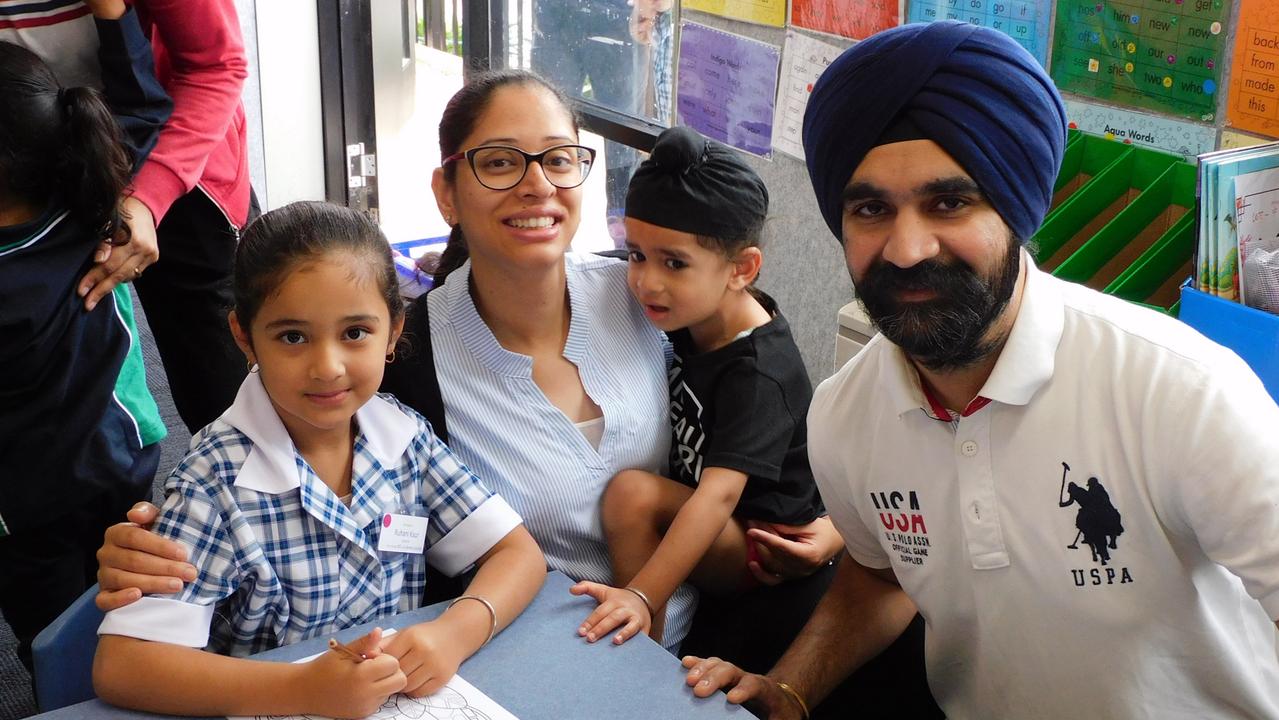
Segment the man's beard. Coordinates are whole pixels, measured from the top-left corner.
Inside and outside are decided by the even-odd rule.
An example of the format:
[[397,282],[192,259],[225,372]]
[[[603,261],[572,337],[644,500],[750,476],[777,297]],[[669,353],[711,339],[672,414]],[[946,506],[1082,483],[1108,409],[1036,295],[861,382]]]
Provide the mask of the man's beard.
[[[1010,235],[1008,249],[1000,266],[987,278],[980,277],[971,267],[959,261],[950,263],[928,260],[907,268],[900,268],[881,259],[876,260],[855,284],[855,290],[871,321],[883,334],[916,362],[935,372],[952,371],[972,366],[996,350],[1002,339],[987,337],[987,332],[1008,305],[1016,285],[1020,267],[1019,256],[1022,244]],[[936,298],[918,302],[901,302],[896,297],[904,291],[930,291],[936,293]]]

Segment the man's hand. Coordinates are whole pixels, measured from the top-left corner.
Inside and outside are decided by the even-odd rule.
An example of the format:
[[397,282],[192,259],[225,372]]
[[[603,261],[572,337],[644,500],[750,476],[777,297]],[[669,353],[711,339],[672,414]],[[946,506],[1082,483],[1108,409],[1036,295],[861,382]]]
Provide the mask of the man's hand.
[[797,704],[782,691],[774,681],[766,676],[746,672],[733,664],[714,657],[705,659],[686,655],[681,661],[683,666],[689,670],[686,676],[686,684],[693,688],[694,695],[701,698],[708,697],[721,689],[725,690],[728,702],[745,706],[749,710],[763,718],[774,720],[801,719],[802,714]]
[[85,5],[89,8],[95,18],[105,20],[117,20],[124,15],[127,10],[124,0],[84,0]]
[[578,629],[578,634],[592,643],[616,629],[621,628],[611,641],[619,646],[639,632],[649,632],[652,620],[647,607],[639,597],[631,591],[588,581],[582,581],[571,587],[570,592],[575,595],[589,595],[599,604]]
[[150,503],[138,503],[127,515],[129,521],[112,526],[105,533],[103,546],[97,551],[99,591],[95,599],[96,606],[105,612],[132,604],[146,593],[167,594],[179,591],[183,583],[196,580],[196,568],[186,562],[186,550],[179,544],[152,534],[148,529],[158,515],[158,509]]
[[756,544],[761,561],[749,561],[748,568],[758,581],[767,585],[776,585],[786,580],[810,575],[828,563],[843,548],[843,541],[828,516],[823,516],[803,526],[795,526],[748,520],[747,538]]
[[104,241],[100,246],[94,257],[95,264],[79,283],[78,295],[84,298],[86,310],[92,310],[104,296],[111,292],[117,284],[135,281],[147,267],[158,261],[159,251],[154,218],[146,205],[132,196],[127,196],[122,203],[122,212],[131,231],[131,238],[125,245],[114,246]]

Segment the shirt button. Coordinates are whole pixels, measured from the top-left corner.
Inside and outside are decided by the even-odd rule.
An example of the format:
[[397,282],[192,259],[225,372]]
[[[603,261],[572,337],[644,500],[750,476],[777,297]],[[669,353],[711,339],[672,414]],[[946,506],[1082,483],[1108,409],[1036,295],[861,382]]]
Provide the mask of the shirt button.
[[971,509],[975,520],[980,522],[981,518],[980,511],[980,504],[974,501],[971,505]]
[[967,457],[972,457],[976,455],[979,448],[977,443],[970,440],[962,443],[960,448],[963,455]]

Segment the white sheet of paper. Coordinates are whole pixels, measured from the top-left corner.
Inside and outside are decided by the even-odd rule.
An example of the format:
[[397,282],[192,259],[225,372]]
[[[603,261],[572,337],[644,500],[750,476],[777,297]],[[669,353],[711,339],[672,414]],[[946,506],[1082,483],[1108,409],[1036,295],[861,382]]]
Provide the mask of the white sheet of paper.
[[840,55],[844,48],[792,31],[787,31],[783,52],[781,80],[775,112],[773,142],[774,148],[800,160],[805,159],[801,139],[802,120],[813,84],[834,59]]
[[[520,720],[460,676],[456,675],[437,692],[422,698],[411,698],[402,694],[392,695],[380,709],[364,720]],[[327,720],[320,716],[264,716],[242,717],[231,716],[227,720]],[[321,655],[316,654],[294,662],[305,663]],[[385,632],[384,637],[395,631]]]

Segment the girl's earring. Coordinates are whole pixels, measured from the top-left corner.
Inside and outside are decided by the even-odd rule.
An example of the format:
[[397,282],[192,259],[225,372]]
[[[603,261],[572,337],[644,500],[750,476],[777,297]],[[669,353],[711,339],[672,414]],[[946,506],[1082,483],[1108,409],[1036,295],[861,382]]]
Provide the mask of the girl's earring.
[[386,356],[386,363],[389,364],[395,361],[396,357],[396,350],[392,349]]
[[255,362],[251,360],[247,362],[249,373],[259,373],[260,369],[259,365]]

